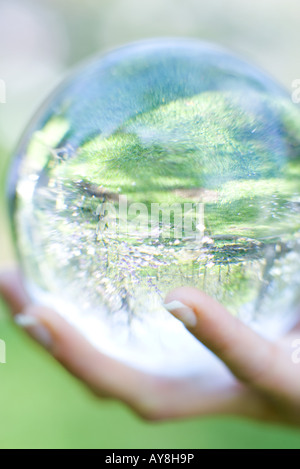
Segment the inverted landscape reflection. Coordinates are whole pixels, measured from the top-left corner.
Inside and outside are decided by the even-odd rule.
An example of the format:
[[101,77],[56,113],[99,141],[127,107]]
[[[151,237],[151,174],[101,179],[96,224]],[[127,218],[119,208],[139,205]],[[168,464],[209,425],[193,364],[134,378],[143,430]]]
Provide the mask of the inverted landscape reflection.
[[173,375],[204,373],[219,366],[217,360],[162,306],[166,293],[175,287],[188,285],[200,288],[226,306],[230,312],[266,336],[273,338],[287,330],[295,320],[300,298],[300,113],[288,94],[263,72],[216,46],[191,40],[164,39],[131,44],[85,64],[71,75],[47,101],[26,131],[12,166],[10,192],[12,215],[18,250],[28,291],[34,300],[52,306],[77,327],[100,350],[135,367],[154,373]]

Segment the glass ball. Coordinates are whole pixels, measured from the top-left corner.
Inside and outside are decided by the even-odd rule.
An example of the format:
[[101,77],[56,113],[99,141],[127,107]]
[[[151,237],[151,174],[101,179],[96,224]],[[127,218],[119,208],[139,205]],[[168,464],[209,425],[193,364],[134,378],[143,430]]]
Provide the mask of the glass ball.
[[175,376],[205,373],[220,362],[163,306],[165,295],[173,288],[186,285],[197,287],[221,302],[231,313],[262,334],[272,339],[284,333],[296,320],[300,294],[300,113],[288,94],[266,74],[219,47],[192,40],[163,39],[146,41],[126,46],[94,60],[77,69],[52,95],[39,112],[25,133],[13,163],[9,187],[11,211],[17,247],[27,290],[33,301],[51,306],[82,332],[93,345],[106,354],[134,367],[152,373]]

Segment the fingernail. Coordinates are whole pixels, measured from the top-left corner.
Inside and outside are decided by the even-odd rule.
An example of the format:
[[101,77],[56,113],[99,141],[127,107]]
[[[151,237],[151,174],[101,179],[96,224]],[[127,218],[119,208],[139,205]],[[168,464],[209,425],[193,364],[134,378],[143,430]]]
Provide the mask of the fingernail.
[[188,327],[195,327],[197,323],[197,318],[193,310],[189,307],[182,303],[182,302],[176,300],[169,303],[163,305],[168,311],[172,313],[175,317],[181,321]]
[[49,350],[52,349],[53,340],[51,335],[47,328],[34,316],[27,314],[17,314],[14,319],[16,324],[22,328],[30,332],[30,335],[34,337],[42,346]]

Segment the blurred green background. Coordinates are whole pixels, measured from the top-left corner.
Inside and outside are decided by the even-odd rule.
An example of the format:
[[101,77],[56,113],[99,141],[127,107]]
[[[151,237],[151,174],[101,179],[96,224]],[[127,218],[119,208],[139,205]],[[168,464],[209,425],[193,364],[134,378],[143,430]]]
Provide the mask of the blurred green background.
[[[19,138],[35,109],[55,85],[73,65],[91,55],[134,40],[157,36],[189,36],[220,43],[261,66],[292,92],[292,81],[300,77],[300,67],[298,59],[300,3],[294,0],[270,0],[246,2],[239,0],[163,0],[84,0],[0,0],[0,78],[6,82],[6,104],[0,104],[0,180],[1,184],[0,213],[0,263],[2,267],[14,263],[14,256],[5,207],[4,191],[8,161]],[[12,324],[5,306],[0,304],[0,338],[6,342],[8,363],[0,365],[0,448],[232,448],[300,448],[300,431],[230,418],[208,417],[168,423],[144,423],[121,404],[97,400]]]

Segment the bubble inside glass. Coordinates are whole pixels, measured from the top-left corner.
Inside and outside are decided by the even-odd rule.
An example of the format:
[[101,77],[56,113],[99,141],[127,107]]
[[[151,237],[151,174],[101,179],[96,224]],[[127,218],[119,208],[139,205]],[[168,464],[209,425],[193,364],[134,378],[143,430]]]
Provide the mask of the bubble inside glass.
[[225,305],[229,311],[263,334],[274,337],[284,332],[295,320],[300,291],[300,112],[285,92],[264,73],[217,47],[195,41],[166,39],[129,45],[86,64],[63,83],[42,108],[25,134],[12,166],[10,190],[11,209],[18,250],[28,291],[33,299],[54,308],[79,329],[101,351],[128,364],[149,372],[168,375],[179,375],[206,372],[218,361],[162,306],[166,293],[176,287],[186,285],[198,287]]

